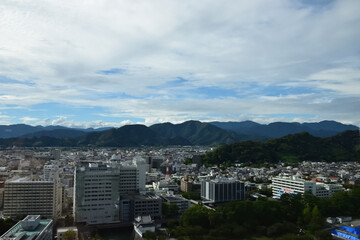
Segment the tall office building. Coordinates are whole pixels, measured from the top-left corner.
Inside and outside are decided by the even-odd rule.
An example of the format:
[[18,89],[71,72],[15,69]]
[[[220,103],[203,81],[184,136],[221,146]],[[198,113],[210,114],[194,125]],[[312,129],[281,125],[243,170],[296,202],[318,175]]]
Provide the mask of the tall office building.
[[220,179],[209,180],[205,180],[201,181],[201,196],[203,199],[214,203],[232,201],[236,201],[245,200],[245,187],[244,182],[232,179],[224,179],[218,178]]
[[291,194],[304,194],[305,192],[309,192],[318,197],[330,197],[334,192],[338,191],[342,191],[344,190],[342,186],[337,184],[330,184],[318,183],[311,181],[307,181],[303,179],[298,176],[294,175],[295,176],[286,177],[280,176],[272,179],[272,190],[274,198],[280,198],[282,194],[286,193]]
[[119,222],[120,220],[120,210],[119,206],[121,196],[131,194],[139,194],[139,192],[145,190],[145,168],[142,166],[143,162],[138,161],[127,163],[105,163],[89,163],[89,165],[77,167],[75,172],[74,193],[74,204],[73,209],[75,222],[85,222],[88,224],[99,224]]
[[74,222],[85,222],[90,224],[111,223],[118,221],[119,182],[120,173],[119,168],[113,168],[109,166],[90,163],[88,166],[76,168],[74,186],[74,200],[73,204],[74,218]]
[[58,180],[49,181],[45,181],[28,177],[18,178],[11,179],[5,182],[4,201],[4,216],[8,216],[12,218],[15,218],[26,215],[40,215],[47,218],[56,219],[61,216],[62,208],[62,199],[61,188],[59,185]]

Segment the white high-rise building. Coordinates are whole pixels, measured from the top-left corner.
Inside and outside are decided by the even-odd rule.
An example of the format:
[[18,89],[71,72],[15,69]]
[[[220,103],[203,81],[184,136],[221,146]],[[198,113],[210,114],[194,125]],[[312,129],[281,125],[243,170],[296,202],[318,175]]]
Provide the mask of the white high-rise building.
[[13,218],[15,218],[26,215],[40,215],[47,218],[56,219],[61,216],[62,210],[62,199],[61,188],[58,180],[48,181],[41,180],[28,177],[18,178],[11,179],[5,182],[4,199],[4,215]]
[[318,183],[311,181],[307,181],[295,175],[296,176],[284,177],[281,176],[272,178],[272,190],[274,198],[280,198],[282,194],[286,193],[291,194],[304,194],[305,192],[309,192],[318,197],[329,197],[336,191],[342,191],[344,190],[342,186],[337,184],[330,184]]
[[112,162],[114,163],[90,163],[86,166],[77,167],[75,172],[74,191],[74,205],[73,209],[75,222],[85,222],[88,224],[99,224],[119,222],[119,217],[120,213],[119,206],[121,196],[129,194],[139,194],[139,192],[145,189],[145,173],[141,163],[137,162],[132,162],[120,164]]

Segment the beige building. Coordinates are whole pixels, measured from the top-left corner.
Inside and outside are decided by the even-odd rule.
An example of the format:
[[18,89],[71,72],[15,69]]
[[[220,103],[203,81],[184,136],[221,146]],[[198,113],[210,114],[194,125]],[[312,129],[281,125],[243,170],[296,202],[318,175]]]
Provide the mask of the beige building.
[[180,191],[181,190],[183,192],[191,192],[192,190],[193,183],[185,179],[181,179]]
[[62,210],[62,199],[61,188],[58,180],[46,181],[29,177],[25,177],[23,178],[17,178],[6,181],[4,195],[4,215],[13,218],[17,218],[26,215],[40,215],[46,218],[57,220],[56,219],[61,216]]

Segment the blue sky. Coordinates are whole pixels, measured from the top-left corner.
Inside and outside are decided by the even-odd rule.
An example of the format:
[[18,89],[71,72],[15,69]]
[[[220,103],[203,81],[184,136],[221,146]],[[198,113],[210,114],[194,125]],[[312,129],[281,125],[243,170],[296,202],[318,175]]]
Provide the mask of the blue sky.
[[72,127],[101,127],[140,123],[148,125],[164,122],[177,123],[192,119],[204,121],[238,121],[251,120],[263,123],[278,121],[314,122],[324,120],[333,120],[360,126],[360,14],[360,0],[282,0],[268,1],[264,0],[244,1],[230,0],[225,2],[212,0],[186,1],[155,0],[151,1],[98,1],[90,3],[78,0],[24,2],[19,0],[5,0],[0,2],[0,120],[0,124],[62,125]]

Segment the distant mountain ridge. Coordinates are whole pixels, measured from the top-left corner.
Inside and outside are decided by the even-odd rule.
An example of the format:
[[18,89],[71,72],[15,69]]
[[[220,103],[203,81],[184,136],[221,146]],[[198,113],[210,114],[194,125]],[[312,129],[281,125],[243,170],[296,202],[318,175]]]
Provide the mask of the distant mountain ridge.
[[316,123],[300,123],[294,122],[290,123],[284,122],[276,122],[268,124],[260,124],[255,122],[249,121],[242,122],[210,122],[210,123],[220,128],[236,132],[237,134],[241,134],[258,136],[262,136],[266,138],[277,138],[285,136],[290,134],[294,134],[302,132],[307,132],[313,136],[322,137],[329,137],[348,130],[358,130],[359,127],[352,125],[347,125],[334,121],[323,121]]
[[8,147],[13,145],[18,146],[37,147],[54,146],[78,147],[82,146],[105,147],[126,147],[143,146],[200,145],[215,146],[249,140],[263,142],[273,138],[277,138],[292,134],[303,132],[307,132],[313,136],[322,137],[332,136],[347,130],[358,130],[359,128],[353,125],[347,125],[332,121],[325,121],[318,123],[285,123],[277,122],[264,125],[250,121],[238,122],[213,122],[207,123],[193,120],[178,124],[166,123],[155,124],[149,127],[142,125],[128,125],[118,128],[112,128],[101,131],[101,129],[76,129],[59,126],[50,126],[46,127],[38,126],[35,127],[21,124],[6,126],[0,125],[0,145]]
[[61,126],[54,125],[48,126],[32,126],[24,124],[16,124],[12,125],[0,125],[0,138],[5,138],[28,137],[39,137],[43,136],[58,137],[73,137],[71,136],[77,137],[85,133],[98,131],[102,131],[110,129],[109,127],[95,129],[93,128],[82,129],[78,128],[72,128]]
[[353,161],[360,162],[360,138],[359,131],[355,130],[349,130],[330,137],[316,137],[304,132],[289,135],[279,138],[272,139],[266,142],[262,142],[246,141],[220,146],[203,156],[202,163],[210,165],[220,165],[224,163],[230,164],[237,163],[246,163],[257,164],[285,162],[291,164],[295,164],[302,161],[321,161],[330,162]]

